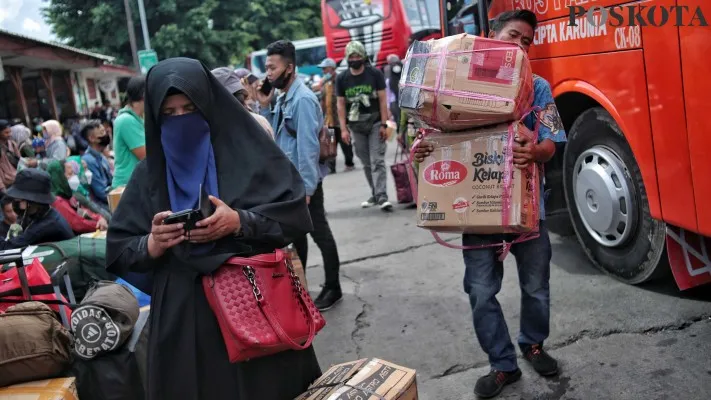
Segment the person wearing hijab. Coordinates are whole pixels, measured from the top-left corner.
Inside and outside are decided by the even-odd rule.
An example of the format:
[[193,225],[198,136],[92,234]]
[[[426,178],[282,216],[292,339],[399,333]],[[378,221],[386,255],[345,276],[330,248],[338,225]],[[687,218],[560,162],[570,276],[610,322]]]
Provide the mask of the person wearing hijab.
[[11,130],[10,123],[6,120],[0,118],[0,191],[5,191],[7,187],[13,184],[17,172],[17,168],[20,158],[20,153],[17,145],[11,138]]
[[220,84],[222,84],[239,102],[244,107],[245,107],[264,129],[269,136],[274,140],[274,133],[270,124],[266,118],[254,112],[246,105],[246,99],[249,95],[236,72],[226,67],[221,67],[211,71]]
[[[257,122],[199,61],[186,58],[172,58],[159,62],[147,73],[145,103],[146,158],[138,164],[113,215],[107,235],[107,269],[151,296],[150,334],[148,348],[148,400],[170,399],[199,400],[225,399],[236,400],[276,400],[293,399],[306,390],[321,372],[313,347],[303,351],[288,351],[239,363],[230,363],[216,317],[207,303],[200,277],[212,273],[231,257],[268,253],[285,246],[313,229],[307,207],[304,185],[297,171],[275,143],[265,135]],[[190,232],[190,242],[181,224],[164,225],[163,220],[173,212],[197,208],[201,184],[209,195],[216,211]]]
[[105,231],[108,227],[107,221],[100,215],[85,208],[73,197],[72,189],[68,180],[67,176],[69,172],[73,172],[72,167],[63,161],[53,160],[47,165],[47,171],[50,176],[52,194],[56,196],[55,200],[51,206],[60,213],[69,224],[75,234],[80,234],[94,232],[97,230]]
[[65,173],[72,193],[72,197],[83,207],[94,213],[98,214],[107,221],[111,221],[111,215],[110,211],[92,200],[90,194],[89,190],[92,180],[93,174],[88,168],[86,161],[82,160],[81,156],[72,156],[67,158],[65,165]]
[[45,133],[46,139],[44,145],[44,157],[37,159],[27,159],[26,164],[29,168],[39,167],[46,169],[48,163],[53,160],[63,160],[70,155],[70,151],[63,137],[63,130],[61,124],[55,120],[49,120],[42,123],[42,128]]

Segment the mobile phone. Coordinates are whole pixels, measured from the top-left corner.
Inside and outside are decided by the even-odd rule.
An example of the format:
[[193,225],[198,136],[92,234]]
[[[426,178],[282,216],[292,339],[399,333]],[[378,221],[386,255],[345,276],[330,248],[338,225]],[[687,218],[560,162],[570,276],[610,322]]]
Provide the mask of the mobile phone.
[[249,85],[251,85],[256,81],[259,79],[255,76],[256,75],[251,74],[247,76],[247,81]]
[[261,89],[260,90],[263,94],[268,95],[270,94],[272,90],[272,86],[270,82],[267,78],[265,78],[262,83]]
[[167,225],[179,223],[183,223],[186,225],[186,229],[202,218],[200,218],[201,214],[198,210],[184,210],[179,212],[172,214],[164,219],[163,224]]

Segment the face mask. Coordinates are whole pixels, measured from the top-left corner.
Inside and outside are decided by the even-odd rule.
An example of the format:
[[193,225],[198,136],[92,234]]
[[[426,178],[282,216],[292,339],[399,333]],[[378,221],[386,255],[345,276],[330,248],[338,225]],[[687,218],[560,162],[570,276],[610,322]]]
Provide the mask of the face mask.
[[353,61],[348,61],[348,64],[349,68],[354,69],[359,69],[364,65],[364,61],[362,60],[351,60]]
[[78,176],[76,175],[74,175],[68,179],[68,183],[70,188],[72,191],[76,191],[79,188],[80,184],[80,180]]
[[284,89],[288,83],[291,78],[291,74],[290,73],[287,77],[287,71],[285,70],[281,75],[272,81],[271,82],[272,86],[277,89]]
[[92,178],[93,175],[91,171],[86,171],[85,174],[86,180],[89,185],[91,184]]
[[99,138],[99,142],[98,144],[103,147],[105,147],[109,145],[110,143],[110,137],[107,135],[105,135]]
[[326,81],[330,80],[332,77],[333,76],[329,73],[328,73],[324,75],[323,78]]

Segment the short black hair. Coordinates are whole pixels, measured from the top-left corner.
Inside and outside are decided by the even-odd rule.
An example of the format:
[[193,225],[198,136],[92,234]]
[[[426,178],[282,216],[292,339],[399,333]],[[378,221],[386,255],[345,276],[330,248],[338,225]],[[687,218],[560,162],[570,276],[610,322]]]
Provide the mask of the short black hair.
[[279,55],[289,62],[295,65],[296,59],[296,52],[295,47],[291,41],[285,40],[279,40],[268,45],[267,50],[267,56],[275,55]]
[[3,196],[0,200],[0,208],[2,208],[3,210],[4,212],[4,208],[9,204],[12,204],[13,200],[13,198],[7,195],[3,195]]
[[535,14],[529,10],[521,10],[507,11],[500,14],[492,21],[491,26],[491,30],[495,32],[499,32],[503,30],[507,23],[514,21],[522,21],[530,25],[535,33],[538,23],[537,18]]
[[99,128],[100,124],[102,123],[98,120],[88,120],[81,128],[80,133],[81,137],[87,140],[89,139],[88,134],[95,129]]
[[127,84],[126,91],[126,99],[128,103],[134,102],[138,102],[144,100],[145,90],[145,76],[135,76],[130,78]]

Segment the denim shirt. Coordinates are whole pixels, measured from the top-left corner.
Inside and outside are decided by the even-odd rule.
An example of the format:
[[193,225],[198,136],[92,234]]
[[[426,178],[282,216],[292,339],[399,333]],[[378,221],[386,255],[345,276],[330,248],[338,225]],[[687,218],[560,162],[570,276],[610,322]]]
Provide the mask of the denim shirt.
[[87,164],[88,169],[92,172],[92,178],[90,186],[92,196],[100,203],[108,204],[106,189],[112,185],[112,175],[109,163],[105,156],[92,148],[88,148],[82,158]]
[[[533,106],[541,108],[538,112],[538,117],[540,121],[538,133],[538,142],[548,139],[554,142],[566,142],[566,133],[561,119],[554,101],[550,85],[544,78],[534,75],[534,97]],[[541,168],[540,185],[540,219],[545,220],[544,189],[544,177]],[[530,114],[524,119],[524,123],[529,129],[533,130],[535,126],[535,121],[534,114]]]
[[[307,197],[313,195],[318,185],[327,174],[327,166],[319,162],[320,148],[319,135],[323,125],[323,114],[318,100],[315,94],[305,85],[301,79],[297,78],[292,84],[287,93],[280,95],[273,110],[262,108],[259,113],[270,121],[274,131],[276,143],[298,170],[304,183]],[[287,127],[296,134],[296,138],[288,132]],[[279,124],[280,116],[282,120]]]

